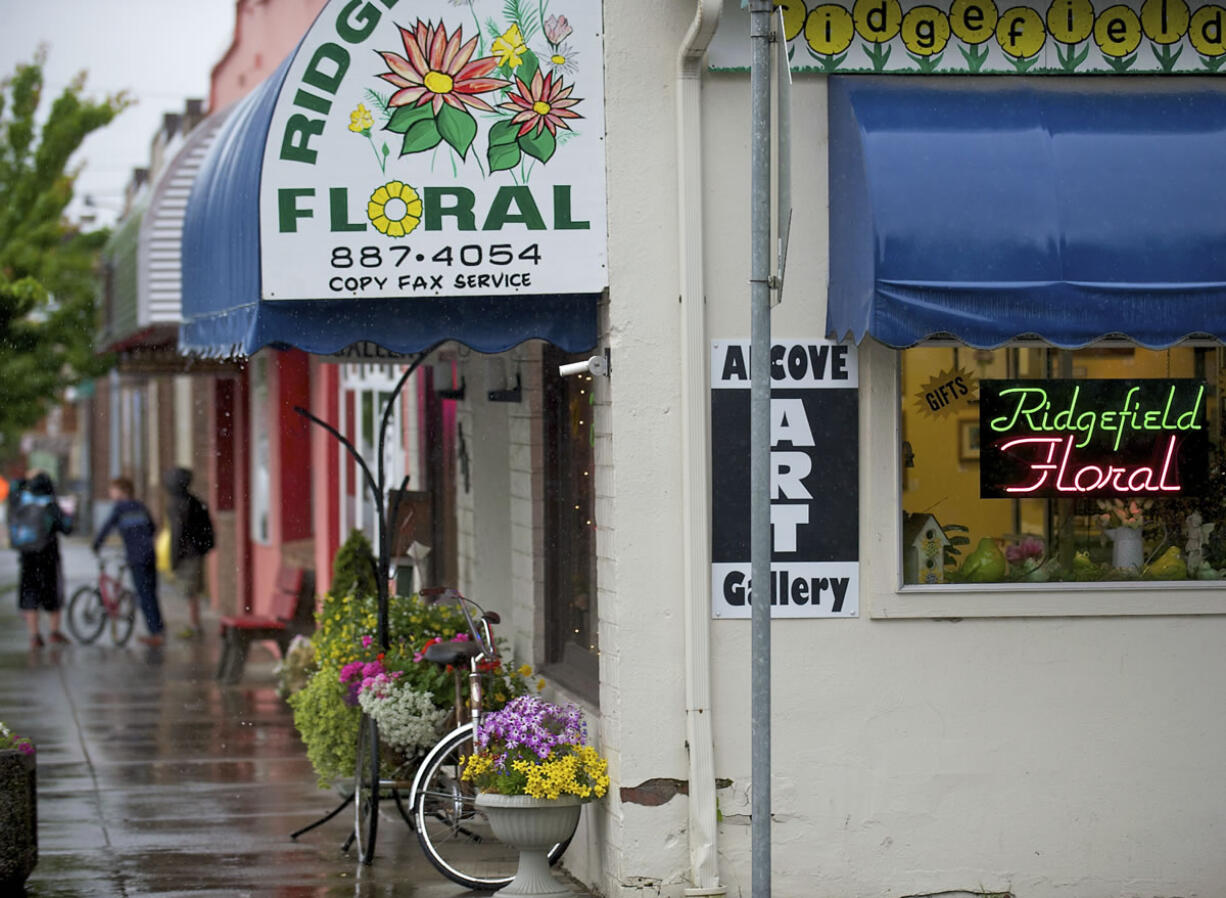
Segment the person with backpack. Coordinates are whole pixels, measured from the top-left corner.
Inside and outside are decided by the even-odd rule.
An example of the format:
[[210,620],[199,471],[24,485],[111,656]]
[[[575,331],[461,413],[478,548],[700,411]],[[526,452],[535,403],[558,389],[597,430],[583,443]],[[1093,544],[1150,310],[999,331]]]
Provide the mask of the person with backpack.
[[65,644],[70,641],[60,630],[63,589],[58,534],[71,534],[73,522],[60,508],[50,476],[41,471],[33,473],[29,480],[18,481],[8,498],[8,521],[10,545],[19,552],[19,573],[18,606],[26,619],[32,650],[43,647],[38,614],[40,610],[48,613],[51,628],[49,638],[53,644]]
[[180,585],[189,604],[190,627],[179,634],[182,638],[192,638],[202,635],[199,602],[205,588],[203,558],[214,546],[214,532],[207,506],[189,490],[193,473],[185,468],[177,467],[166,472],[162,481],[167,495],[167,518],[171,531],[171,564],[175,579]]
[[154,541],[156,526],[147,507],[134,498],[135,490],[133,482],[124,476],[111,480],[110,497],[115,504],[94,538],[92,548],[95,554],[112,530],[117,528],[123,542],[128,566],[146,624],[148,635],[139,638],[141,642],[150,646],[160,646],[164,640],[164,625],[160,611]]

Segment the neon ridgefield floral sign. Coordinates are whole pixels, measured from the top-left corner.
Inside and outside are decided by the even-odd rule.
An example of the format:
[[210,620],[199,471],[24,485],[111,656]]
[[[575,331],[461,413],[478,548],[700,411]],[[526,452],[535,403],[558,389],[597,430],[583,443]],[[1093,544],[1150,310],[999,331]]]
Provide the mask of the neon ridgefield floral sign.
[[985,380],[980,383],[981,495],[986,498],[1048,496],[1195,496],[1203,487],[1208,468],[1208,437],[1205,419],[1206,384],[1191,380],[1089,380],[1005,381]]
[[1140,5],[1102,0],[1066,0],[1008,5],[986,0],[953,0],[948,3],[915,5],[905,10],[899,0],[857,0],[851,4],[787,0],[777,4],[781,9],[793,66],[827,71],[1003,72],[1068,74],[1086,71],[1115,72],[1217,72],[1226,61],[1226,7],[1213,3],[1190,4],[1184,0],[1144,0]]

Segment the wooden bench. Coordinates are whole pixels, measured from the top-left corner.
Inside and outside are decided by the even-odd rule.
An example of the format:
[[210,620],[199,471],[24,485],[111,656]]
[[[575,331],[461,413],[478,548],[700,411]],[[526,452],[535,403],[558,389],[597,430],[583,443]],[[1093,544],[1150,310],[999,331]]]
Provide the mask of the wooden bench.
[[314,572],[303,568],[283,565],[278,569],[269,616],[245,615],[225,616],[220,619],[220,633],[222,640],[222,650],[216,679],[230,683],[237,682],[242,677],[250,644],[259,641],[273,641],[278,645],[282,659],[286,656],[291,640],[298,634],[309,635],[314,630]]

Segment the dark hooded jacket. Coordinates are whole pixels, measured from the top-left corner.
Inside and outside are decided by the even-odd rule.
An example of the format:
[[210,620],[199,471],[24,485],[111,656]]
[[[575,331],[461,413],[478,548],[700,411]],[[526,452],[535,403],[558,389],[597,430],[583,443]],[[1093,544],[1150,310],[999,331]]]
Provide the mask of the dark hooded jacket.
[[189,531],[188,523],[191,519],[192,504],[203,505],[200,499],[190,492],[189,488],[192,480],[192,472],[186,468],[176,467],[166,472],[163,479],[163,487],[167,495],[167,520],[171,530],[171,567],[177,567],[184,559],[203,555],[207,552],[198,545]]

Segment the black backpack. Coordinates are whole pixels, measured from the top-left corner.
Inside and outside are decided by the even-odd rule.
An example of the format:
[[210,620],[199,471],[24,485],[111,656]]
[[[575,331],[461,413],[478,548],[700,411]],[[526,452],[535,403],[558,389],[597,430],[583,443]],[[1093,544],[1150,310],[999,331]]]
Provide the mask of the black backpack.
[[193,495],[189,494],[184,524],[184,541],[194,547],[196,554],[203,555],[215,547],[215,536],[210,514],[206,506],[200,499]]
[[10,509],[8,524],[11,547],[24,554],[39,552],[47,548],[52,543],[55,519],[52,505],[55,501],[53,496],[31,494],[22,492]]

